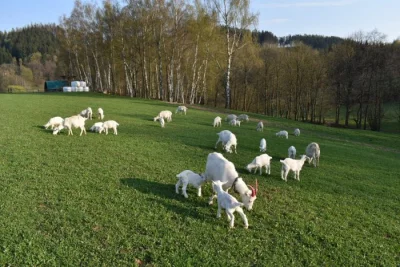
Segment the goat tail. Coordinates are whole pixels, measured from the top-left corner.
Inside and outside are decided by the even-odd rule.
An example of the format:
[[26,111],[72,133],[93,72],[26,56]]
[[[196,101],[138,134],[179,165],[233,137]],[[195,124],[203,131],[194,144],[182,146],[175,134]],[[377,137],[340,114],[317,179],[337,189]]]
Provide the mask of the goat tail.
[[240,207],[244,206],[244,204],[240,202],[237,202],[233,204],[234,208]]
[[281,163],[285,166],[287,166],[286,162],[284,160],[280,160]]

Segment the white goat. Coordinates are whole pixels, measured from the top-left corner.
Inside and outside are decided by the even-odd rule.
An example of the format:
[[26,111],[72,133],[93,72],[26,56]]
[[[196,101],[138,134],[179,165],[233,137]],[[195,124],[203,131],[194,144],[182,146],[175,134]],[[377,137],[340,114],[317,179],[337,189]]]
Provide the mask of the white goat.
[[226,116],[228,117],[225,118],[225,121],[229,122],[234,119],[236,120],[237,118],[238,117],[234,114],[230,114]]
[[176,113],[184,113],[186,116],[187,109],[189,109],[185,106],[178,106],[175,112]]
[[276,133],[276,136],[279,137],[286,137],[284,138],[288,139],[288,132],[286,131],[280,131]]
[[248,220],[241,207],[241,206],[245,205],[242,203],[237,201],[237,199],[223,190],[222,186],[228,182],[222,182],[218,180],[219,181],[212,181],[214,190],[217,192],[218,200],[218,205],[217,218],[221,218],[221,209],[225,209],[225,211],[228,217],[229,222],[230,221],[229,225],[230,229],[234,227],[234,223],[235,217],[233,213],[238,212],[243,220],[244,224],[244,228],[248,229]]
[[80,115],[76,115],[67,118],[66,117],[62,125],[54,129],[53,134],[54,135],[55,135],[60,131],[65,128],[68,129],[68,135],[73,135],[72,128],[81,128],[80,137],[84,131],[85,134],[86,136],[85,121],[88,119]]
[[296,148],[294,146],[290,146],[288,150],[288,158],[290,158],[295,159],[296,155]]
[[235,154],[237,154],[237,141],[236,137],[233,133],[228,130],[224,130],[217,134],[219,137],[215,145],[215,149],[216,149],[219,142],[221,142],[223,147],[227,152],[232,153],[232,147],[234,150]]
[[254,173],[256,173],[256,172],[259,167],[260,174],[261,176],[262,172],[262,168],[265,167],[266,171],[265,169],[266,174],[270,174],[271,169],[270,162],[272,158],[268,155],[266,154],[262,154],[262,155],[255,157],[251,163],[246,166],[246,168],[250,173],[252,169],[255,169]]
[[54,117],[52,118],[44,125],[45,129],[48,129],[48,127],[51,127],[51,131],[52,130],[56,127],[57,127],[63,124],[64,120],[62,117]]
[[172,121],[172,112],[168,110],[164,110],[166,111],[161,111],[157,116],[152,119],[155,121],[156,121],[160,118],[162,117],[162,118],[168,122]]
[[309,164],[311,164],[311,162],[314,162],[314,167],[319,166],[320,150],[320,148],[318,144],[314,142],[308,145],[306,149],[306,156],[307,154]]
[[99,119],[103,120],[104,118],[104,112],[102,108],[98,108],[98,119]]
[[260,152],[266,152],[267,148],[267,143],[265,139],[266,138],[262,138],[260,142],[260,145],[259,149],[260,147]]
[[245,114],[240,114],[237,119],[237,120],[242,121],[244,121],[248,122],[249,120],[249,116]]
[[300,129],[296,128],[294,131],[294,135],[296,136],[300,136]]
[[[208,181],[215,181],[219,180],[222,182],[228,182],[223,186],[224,190],[232,188],[234,192],[239,194],[244,205],[250,211],[257,197],[258,186],[257,179],[255,189],[251,186],[246,184],[237,172],[233,163],[224,158],[222,154],[215,152],[209,154],[207,158],[206,169],[204,175]],[[218,196],[214,194],[209,200],[209,205],[213,204],[213,199]]]
[[175,176],[179,179],[175,187],[176,187],[176,193],[179,194],[179,186],[182,185],[182,192],[186,199],[188,196],[186,190],[188,184],[189,184],[198,189],[198,191],[197,195],[201,198],[201,188],[202,184],[206,181],[204,176],[201,174],[194,173],[193,171],[189,170],[185,170]]
[[90,129],[90,131],[94,132],[98,132],[102,129],[103,125],[103,122],[98,122],[94,124]]
[[264,126],[262,121],[258,121],[260,122],[257,124],[256,130],[259,131],[263,131]]
[[216,116],[213,123],[213,127],[216,127],[221,126],[221,117],[217,116],[217,118]]
[[163,118],[161,117],[160,116],[159,120],[161,128],[164,128],[165,126],[165,122]]
[[91,107],[89,107],[86,109],[81,111],[79,115],[85,118],[92,120],[92,115],[93,113]]
[[240,120],[239,120],[234,119],[230,121],[229,124],[233,126],[239,126],[240,128]]
[[280,160],[281,164],[282,162],[281,177],[283,181],[284,179],[287,183],[287,177],[290,170],[294,172],[294,179],[300,181],[300,172],[303,166],[306,159],[308,159],[309,158],[305,155],[303,155],[302,154],[301,159],[297,160],[289,158],[283,159],[285,160]]
[[108,129],[113,129],[114,136],[115,135],[117,135],[117,126],[119,126],[119,125],[116,121],[112,120],[109,120],[104,122],[102,127],[99,132],[100,134],[104,131],[107,136],[108,134]]

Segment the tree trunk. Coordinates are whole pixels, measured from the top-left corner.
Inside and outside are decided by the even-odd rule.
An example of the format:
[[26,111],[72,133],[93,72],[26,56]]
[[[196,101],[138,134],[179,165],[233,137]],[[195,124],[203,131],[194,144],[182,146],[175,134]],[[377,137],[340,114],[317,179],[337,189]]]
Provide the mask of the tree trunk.
[[158,65],[158,75],[159,93],[159,98],[160,100],[164,100],[163,83],[163,72],[162,61],[161,50],[161,46],[160,42],[162,41],[158,41],[157,44]]
[[169,98],[169,102],[173,102],[173,88],[174,84],[173,83],[174,73],[173,68],[174,70],[174,60],[173,55],[172,57],[169,64],[168,71],[169,69],[168,80],[168,84]]
[[121,38],[122,44],[122,56],[124,68],[124,72],[126,85],[126,90],[129,96],[132,97],[133,97],[133,92],[131,79],[131,75],[130,75],[128,70],[129,68],[126,58],[125,49],[124,38]]
[[340,110],[341,106],[340,104],[341,100],[340,87],[340,83],[337,83],[336,94],[336,99],[335,120],[335,124],[338,125],[339,125],[340,119]]
[[146,49],[147,48],[143,47],[143,64],[142,62],[143,70],[144,86],[144,94],[143,92],[142,97],[146,98],[147,94],[149,90],[149,80],[148,75],[147,62]]
[[197,87],[196,80],[196,75],[197,71],[196,70],[197,66],[198,48],[198,44],[200,35],[198,33],[197,35],[195,49],[194,58],[192,66],[192,76],[191,89],[189,101],[191,105],[192,104],[194,103],[196,87]]
[[[204,61],[204,67],[202,83],[202,93],[204,100],[204,104],[207,104],[208,102],[207,86],[206,78],[208,63],[208,55]],[[197,104],[200,104],[200,100],[199,103]]]
[[228,52],[227,67],[226,79],[225,96],[225,107],[226,109],[230,109],[231,105],[231,96],[230,79],[231,65],[232,57],[231,53]]

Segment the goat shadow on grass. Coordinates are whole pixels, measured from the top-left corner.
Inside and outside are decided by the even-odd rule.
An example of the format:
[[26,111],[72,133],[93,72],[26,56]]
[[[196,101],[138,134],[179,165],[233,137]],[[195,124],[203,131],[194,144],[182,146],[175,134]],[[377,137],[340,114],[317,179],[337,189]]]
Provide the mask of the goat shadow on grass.
[[[124,178],[120,180],[122,185],[133,188],[134,189],[145,194],[153,195],[159,197],[150,197],[152,201],[157,202],[169,210],[177,214],[184,216],[189,216],[196,219],[201,219],[203,220],[208,217],[213,218],[208,212],[202,211],[204,207],[208,207],[207,199],[206,197],[198,198],[195,192],[197,190],[188,187],[188,192],[189,198],[187,199],[181,194],[175,194],[175,184],[165,184],[155,181],[151,181],[139,178]],[[179,201],[181,203],[176,203],[175,201]],[[181,193],[181,187],[180,190]]]
[[51,134],[53,134],[53,130],[50,128],[46,129],[43,125],[36,125],[31,127],[36,128],[40,130],[42,131],[40,132]]
[[35,125],[31,127],[36,128],[43,131],[43,132],[47,132],[48,131],[52,132],[54,130],[49,129],[51,128],[46,129],[43,125]]
[[[198,196],[190,194],[188,199],[186,199],[181,195],[182,200],[180,204],[174,204],[174,203],[164,199],[160,199],[152,198],[152,201],[157,202],[163,206],[167,209],[183,217],[190,217],[197,220],[206,221],[212,223],[215,216],[216,210],[209,208],[206,199],[202,202],[196,201],[191,200]],[[188,203],[181,203],[186,202]],[[217,207],[217,205],[214,206]]]
[[177,199],[177,194],[175,193],[175,189],[174,185],[170,184],[164,184],[156,181],[152,181],[139,178],[124,178],[120,180],[122,185],[124,185],[132,188],[146,194],[151,194],[159,196],[165,198],[173,199]]

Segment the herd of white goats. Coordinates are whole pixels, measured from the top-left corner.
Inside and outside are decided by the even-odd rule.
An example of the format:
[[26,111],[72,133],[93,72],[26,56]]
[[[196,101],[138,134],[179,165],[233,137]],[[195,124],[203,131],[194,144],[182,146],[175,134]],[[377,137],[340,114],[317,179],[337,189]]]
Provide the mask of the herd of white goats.
[[[53,135],[57,135],[61,130],[66,129],[68,130],[68,135],[73,135],[72,128],[80,128],[81,132],[80,133],[80,137],[84,132],[86,135],[85,122],[88,119],[92,120],[93,116],[93,110],[89,107],[81,111],[80,114],[65,118],[59,117],[54,117],[49,120],[47,124],[44,125],[45,129],[51,128],[53,131]],[[109,121],[95,123],[90,129],[92,131],[101,133],[104,131],[108,135],[108,129],[113,129],[114,134],[117,135],[117,126],[120,126],[116,121],[112,120],[107,120]],[[102,108],[98,108],[98,119],[104,120],[104,112]]]
[[[227,215],[230,222],[230,227],[234,228],[234,211],[238,212],[244,221],[244,227],[248,229],[248,221],[246,216],[243,211],[242,206],[251,211],[254,202],[257,197],[258,186],[256,180],[256,186],[247,185],[239,175],[235,168],[234,164],[226,159],[221,153],[214,152],[209,154],[207,158],[206,169],[204,173],[196,173],[190,170],[185,170],[177,175],[178,181],[175,187],[177,195],[179,192],[179,187],[182,186],[182,192],[185,197],[188,198],[186,190],[189,184],[198,190],[198,196],[201,196],[201,186],[207,181],[211,181],[213,185],[213,189],[215,193],[209,200],[209,204],[212,204],[214,198],[218,198],[218,206],[217,217],[221,218],[221,209],[225,209]],[[300,181],[300,172],[306,160],[311,164],[313,161],[314,167],[319,166],[320,148],[318,144],[314,142],[306,146],[306,154],[301,156],[300,159],[295,159],[296,155],[296,147],[290,146],[288,150],[288,158],[279,161],[282,163],[281,175],[282,180],[287,181],[288,172],[292,171],[296,180]],[[48,123],[44,126],[47,130],[50,126],[55,135],[65,128],[68,130],[68,135],[72,135],[72,128],[80,128],[82,133],[86,134],[85,123],[86,119],[92,119],[93,113],[90,107],[78,114],[64,119],[60,117],[51,118]],[[235,134],[228,130],[223,130],[217,134],[218,138],[215,149],[220,142],[224,151],[231,153],[236,152],[237,140]],[[272,157],[265,153],[256,157],[246,168],[250,173],[253,169],[255,174],[258,168],[261,176],[263,166],[267,174],[270,174],[270,164]],[[104,132],[108,135],[108,129],[113,129],[116,136],[119,123],[113,120],[102,122],[97,122],[89,130],[100,133]],[[244,121],[249,121],[248,115],[242,114],[238,116],[231,114],[226,117],[225,121],[231,125],[240,127],[240,123]],[[161,127],[165,127],[165,121],[170,122],[172,119],[172,111],[165,110],[160,112],[154,119],[154,121],[159,121]],[[260,152],[266,152],[267,148],[267,142],[263,137],[260,142]],[[239,194],[242,202],[240,202],[234,197],[228,193],[228,189],[233,189],[233,191]],[[216,127],[221,126],[222,122],[222,118],[218,116],[214,119],[213,126]],[[187,107],[183,106],[179,106],[175,113],[182,113],[186,115]],[[289,135],[287,131],[276,132],[276,136],[288,138]],[[98,119],[104,120],[104,112],[102,108],[98,108]],[[257,124],[256,131],[263,131],[264,126],[262,121]],[[293,133],[295,137],[300,135],[300,129],[295,129]]]

